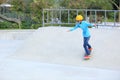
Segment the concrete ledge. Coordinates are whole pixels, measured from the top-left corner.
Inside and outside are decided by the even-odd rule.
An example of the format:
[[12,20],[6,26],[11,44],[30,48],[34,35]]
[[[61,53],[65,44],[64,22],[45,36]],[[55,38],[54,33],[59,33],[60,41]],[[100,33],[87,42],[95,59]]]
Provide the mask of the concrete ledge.
[[31,37],[32,33],[36,30],[0,30],[0,40],[22,40],[27,39],[30,35]]

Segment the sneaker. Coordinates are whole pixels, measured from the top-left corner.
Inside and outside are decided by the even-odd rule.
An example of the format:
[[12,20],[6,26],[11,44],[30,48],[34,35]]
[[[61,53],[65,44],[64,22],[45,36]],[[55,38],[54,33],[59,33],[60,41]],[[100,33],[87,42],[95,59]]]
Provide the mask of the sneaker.
[[90,51],[92,51],[92,48],[87,49]]
[[86,60],[90,59],[90,57],[91,56],[87,55],[85,56],[84,57],[85,61]]

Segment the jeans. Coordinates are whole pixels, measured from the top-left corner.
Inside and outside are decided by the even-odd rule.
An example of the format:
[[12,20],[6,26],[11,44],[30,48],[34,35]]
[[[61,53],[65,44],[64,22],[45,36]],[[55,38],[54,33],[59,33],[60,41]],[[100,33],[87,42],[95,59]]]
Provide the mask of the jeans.
[[90,37],[84,37],[84,42],[83,46],[85,50],[86,54],[86,55],[90,55],[90,50],[88,50],[92,47],[91,46],[88,42],[89,42]]

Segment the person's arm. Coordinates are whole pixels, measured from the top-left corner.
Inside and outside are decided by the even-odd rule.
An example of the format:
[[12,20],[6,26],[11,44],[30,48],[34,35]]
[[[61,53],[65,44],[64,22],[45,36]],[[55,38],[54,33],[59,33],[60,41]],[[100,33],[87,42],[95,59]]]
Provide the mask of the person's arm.
[[67,31],[68,32],[76,30],[78,28],[78,24],[75,25],[75,26]]
[[86,22],[87,26],[93,28],[91,27],[96,27],[96,24],[92,24],[88,22]]

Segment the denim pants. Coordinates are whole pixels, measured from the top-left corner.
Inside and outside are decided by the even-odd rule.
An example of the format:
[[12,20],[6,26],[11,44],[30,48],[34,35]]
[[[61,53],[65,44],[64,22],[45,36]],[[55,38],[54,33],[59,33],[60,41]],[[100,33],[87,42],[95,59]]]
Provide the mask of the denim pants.
[[85,50],[86,54],[86,55],[90,55],[89,47],[90,49],[91,47],[92,46],[88,43],[90,38],[91,37],[84,37],[84,42],[83,46]]

